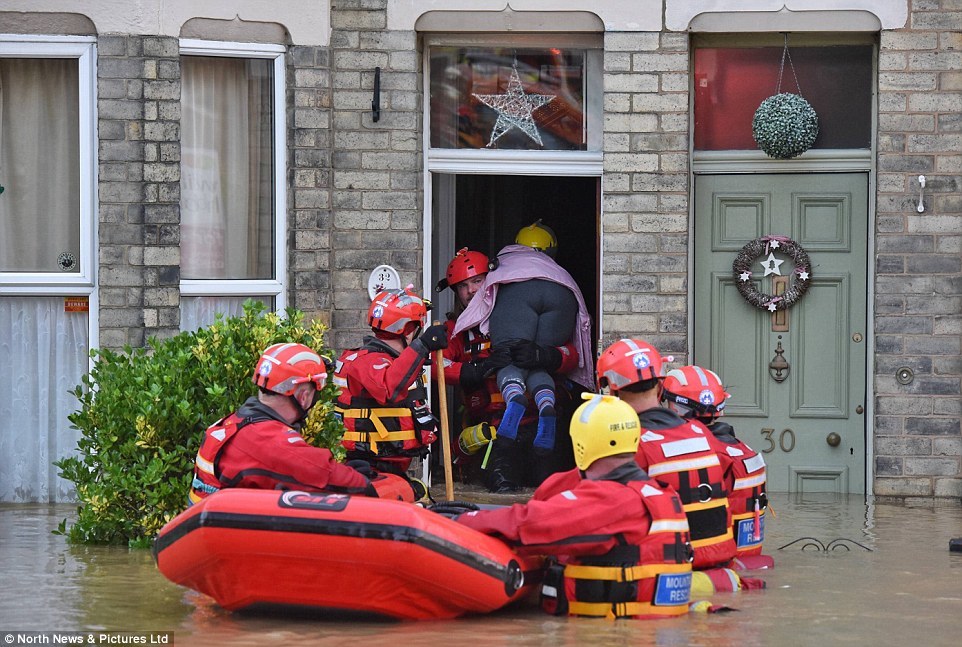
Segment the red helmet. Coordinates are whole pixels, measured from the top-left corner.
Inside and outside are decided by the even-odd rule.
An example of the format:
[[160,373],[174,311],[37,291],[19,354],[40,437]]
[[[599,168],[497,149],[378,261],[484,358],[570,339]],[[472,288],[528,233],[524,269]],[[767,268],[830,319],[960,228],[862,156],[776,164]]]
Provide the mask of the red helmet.
[[613,392],[642,381],[663,377],[663,358],[655,347],[644,341],[635,339],[621,339],[611,345],[602,353],[597,362],[598,387],[602,388],[606,386]]
[[390,289],[380,292],[371,303],[368,313],[368,320],[371,327],[375,332],[379,332],[402,336],[423,327],[427,314],[428,306],[425,300],[413,292],[412,286],[404,289]]
[[446,278],[438,282],[436,288],[439,293],[447,287],[453,288],[459,283],[473,277],[486,274],[489,270],[488,264],[490,259],[484,254],[477,251],[472,251],[465,247],[459,250],[447,266]]
[[256,366],[252,381],[263,389],[282,395],[292,395],[298,384],[313,382],[317,390],[321,390],[325,385],[327,376],[326,362],[322,357],[305,345],[297,343],[279,343],[268,347],[261,355]]
[[685,417],[714,418],[722,415],[725,403],[730,394],[726,392],[719,376],[711,370],[692,365],[670,370],[663,383],[663,398],[677,411]]

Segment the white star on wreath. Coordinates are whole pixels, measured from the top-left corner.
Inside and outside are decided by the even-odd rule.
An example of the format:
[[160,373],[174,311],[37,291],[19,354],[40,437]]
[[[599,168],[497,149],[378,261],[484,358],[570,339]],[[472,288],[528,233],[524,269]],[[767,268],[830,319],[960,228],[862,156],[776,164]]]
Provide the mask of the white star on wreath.
[[556,95],[525,94],[516,65],[513,65],[506,93],[499,95],[491,95],[471,94],[477,99],[497,112],[498,117],[486,147],[490,147],[503,135],[513,128],[517,128],[540,145],[544,145],[532,115],[534,111],[554,100]]
[[[769,276],[771,273],[781,277],[780,266],[785,260],[777,260],[774,255],[774,252],[770,252],[767,258],[761,262],[765,270],[764,276]],[[779,241],[772,241],[772,243],[776,243]]]
[[743,271],[739,276],[740,280],[743,281],[749,281],[751,277],[751,272],[749,271]]

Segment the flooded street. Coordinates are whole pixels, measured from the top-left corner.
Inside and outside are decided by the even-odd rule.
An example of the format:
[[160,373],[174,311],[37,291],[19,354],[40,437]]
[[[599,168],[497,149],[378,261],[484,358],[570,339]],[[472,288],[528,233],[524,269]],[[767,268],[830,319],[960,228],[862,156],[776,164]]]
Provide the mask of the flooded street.
[[378,623],[249,616],[224,611],[206,597],[169,583],[156,569],[149,551],[129,551],[125,548],[71,546],[50,531],[75,510],[73,506],[0,505],[0,635],[10,631],[101,631],[170,632],[176,645],[340,645],[388,642],[404,646],[483,642],[484,646],[513,645],[912,645],[962,645],[962,553],[949,553],[949,539],[962,536],[962,508],[958,505],[915,507],[867,503],[860,497],[836,501],[793,500],[782,494],[772,498],[777,517],[768,521],[765,552],[775,557],[776,569],[751,573],[767,581],[767,590],[715,595],[711,602],[738,609],[727,614],[690,614],[682,619],[658,621],[617,621],[549,617],[531,603],[488,616],[436,622]]

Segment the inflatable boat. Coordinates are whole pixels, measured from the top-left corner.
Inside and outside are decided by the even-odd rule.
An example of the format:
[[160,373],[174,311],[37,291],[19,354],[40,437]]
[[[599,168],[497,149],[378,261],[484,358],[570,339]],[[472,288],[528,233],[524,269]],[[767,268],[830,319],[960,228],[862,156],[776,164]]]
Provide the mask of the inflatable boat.
[[493,611],[525,596],[540,577],[540,560],[518,556],[503,542],[468,528],[444,516],[407,502],[333,494],[228,488],[201,500],[165,525],[155,541],[153,554],[160,571],[171,581],[210,596],[224,609],[270,612],[284,611],[321,617],[412,619],[438,619]]

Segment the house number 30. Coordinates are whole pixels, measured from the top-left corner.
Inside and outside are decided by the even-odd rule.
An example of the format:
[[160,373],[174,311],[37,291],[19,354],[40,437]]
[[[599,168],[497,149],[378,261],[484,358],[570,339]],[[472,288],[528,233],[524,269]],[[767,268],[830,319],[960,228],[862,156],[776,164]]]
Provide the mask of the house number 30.
[[775,450],[776,446],[780,448],[784,452],[789,453],[795,448],[795,433],[790,429],[784,429],[778,436],[778,440],[777,445],[774,438],[775,430],[771,428],[763,428],[760,433],[769,444],[767,448],[762,450],[762,453],[769,453]]

